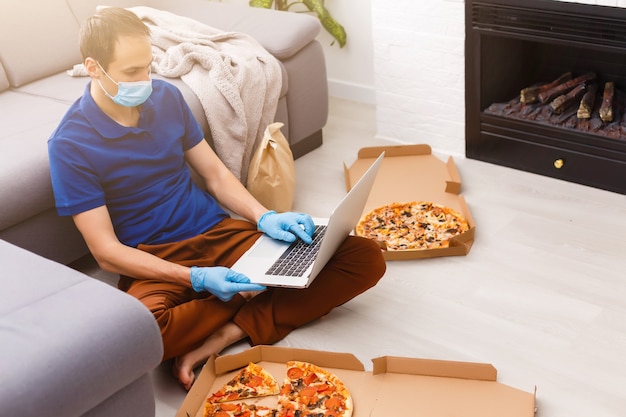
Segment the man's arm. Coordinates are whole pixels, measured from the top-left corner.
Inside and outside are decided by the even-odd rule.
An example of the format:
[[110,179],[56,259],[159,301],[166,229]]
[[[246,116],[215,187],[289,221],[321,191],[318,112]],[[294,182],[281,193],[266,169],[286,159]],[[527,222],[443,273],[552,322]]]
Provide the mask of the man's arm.
[[153,279],[172,282],[191,287],[190,278],[190,268],[175,264],[138,249],[130,247],[121,243],[115,234],[109,214],[105,205],[73,216],[74,222],[81,233],[90,251],[102,269],[109,272],[117,273],[140,279]]
[[315,227],[310,215],[290,212],[277,214],[273,211],[270,211],[259,202],[249,192],[221,161],[205,140],[203,140],[185,153],[186,160],[202,178],[207,189],[219,202],[235,213],[258,225],[259,229],[273,238],[291,242],[299,238],[307,243],[311,243]]
[[104,205],[74,216],[74,221],[82,234],[91,252],[102,269],[140,279],[150,279],[175,283],[192,288],[197,292],[209,291],[223,301],[229,301],[235,294],[265,290],[264,286],[251,283],[248,277],[224,267],[194,267],[190,268],[166,261],[141,250],[124,245],[116,237],[108,211]]
[[185,156],[188,163],[202,178],[207,190],[222,204],[231,211],[254,223],[257,223],[262,214],[269,210],[255,199],[234,175],[229,170],[218,157],[205,140],[202,140],[194,147],[185,152]]

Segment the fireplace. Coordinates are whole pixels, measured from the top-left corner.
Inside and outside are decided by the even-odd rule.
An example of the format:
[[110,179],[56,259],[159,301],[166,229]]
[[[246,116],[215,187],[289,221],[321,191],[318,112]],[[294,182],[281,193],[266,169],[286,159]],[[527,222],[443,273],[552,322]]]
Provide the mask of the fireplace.
[[[466,153],[467,157],[611,191],[626,194],[626,113],[622,101],[626,94],[626,9],[612,7],[577,4],[546,0],[492,0],[480,1],[466,0]],[[599,89],[611,82],[615,90],[614,119],[603,123],[602,130],[576,128],[577,122],[558,124],[507,116],[491,111],[495,104],[516,101],[522,89],[555,80],[568,71],[577,76],[590,73],[596,74]]]

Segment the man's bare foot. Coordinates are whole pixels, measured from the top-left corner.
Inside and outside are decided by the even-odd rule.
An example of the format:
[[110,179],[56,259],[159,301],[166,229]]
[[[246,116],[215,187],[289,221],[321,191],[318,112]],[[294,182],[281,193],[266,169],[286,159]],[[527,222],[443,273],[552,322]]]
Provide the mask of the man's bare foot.
[[208,337],[202,345],[186,354],[175,359],[172,370],[174,376],[185,389],[189,391],[195,380],[195,376],[194,369],[204,363],[212,354],[217,354],[227,347],[234,343],[243,339],[247,336],[243,330],[233,322],[229,322],[223,327]]
[[195,375],[194,371],[195,367],[194,365],[190,366],[184,364],[182,358],[175,358],[172,368],[172,372],[174,376],[178,381],[183,388],[188,391],[191,387],[195,379]]

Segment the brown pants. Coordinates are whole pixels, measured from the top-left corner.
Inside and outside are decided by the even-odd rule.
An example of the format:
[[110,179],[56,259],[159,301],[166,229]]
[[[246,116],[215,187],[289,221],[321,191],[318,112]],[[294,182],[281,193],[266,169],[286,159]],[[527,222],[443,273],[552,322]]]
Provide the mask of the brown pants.
[[[164,360],[182,355],[197,347],[213,333],[230,321],[236,323],[248,336],[252,344],[271,344],[283,338],[293,330],[330,312],[333,308],[346,302],[375,285],[384,274],[386,266],[379,247],[372,241],[362,238],[349,236],[311,285],[305,289],[271,288],[246,302],[242,295],[236,295],[230,302],[223,302],[208,292],[196,293],[193,289],[172,283],[150,280],[137,280],[127,277],[121,277],[119,287],[140,300],[154,315],[161,330],[164,346]],[[188,266],[221,266],[230,267],[254,242],[261,234],[254,224],[242,220],[226,219],[205,233],[185,241],[156,245],[139,245],[140,249],[172,262]]]

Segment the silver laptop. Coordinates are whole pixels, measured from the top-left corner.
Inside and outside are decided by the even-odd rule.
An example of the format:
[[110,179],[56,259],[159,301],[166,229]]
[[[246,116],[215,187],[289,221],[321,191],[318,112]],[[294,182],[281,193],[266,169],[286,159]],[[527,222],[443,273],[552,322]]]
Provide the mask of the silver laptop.
[[292,243],[276,240],[264,234],[231,268],[249,277],[252,282],[268,286],[275,286],[299,288],[308,287],[345,239],[354,228],[361,215],[373,184],[380,164],[384,156],[383,152],[342,200],[328,219],[314,219],[316,226],[316,230],[313,236],[313,243],[307,244],[299,239]]

